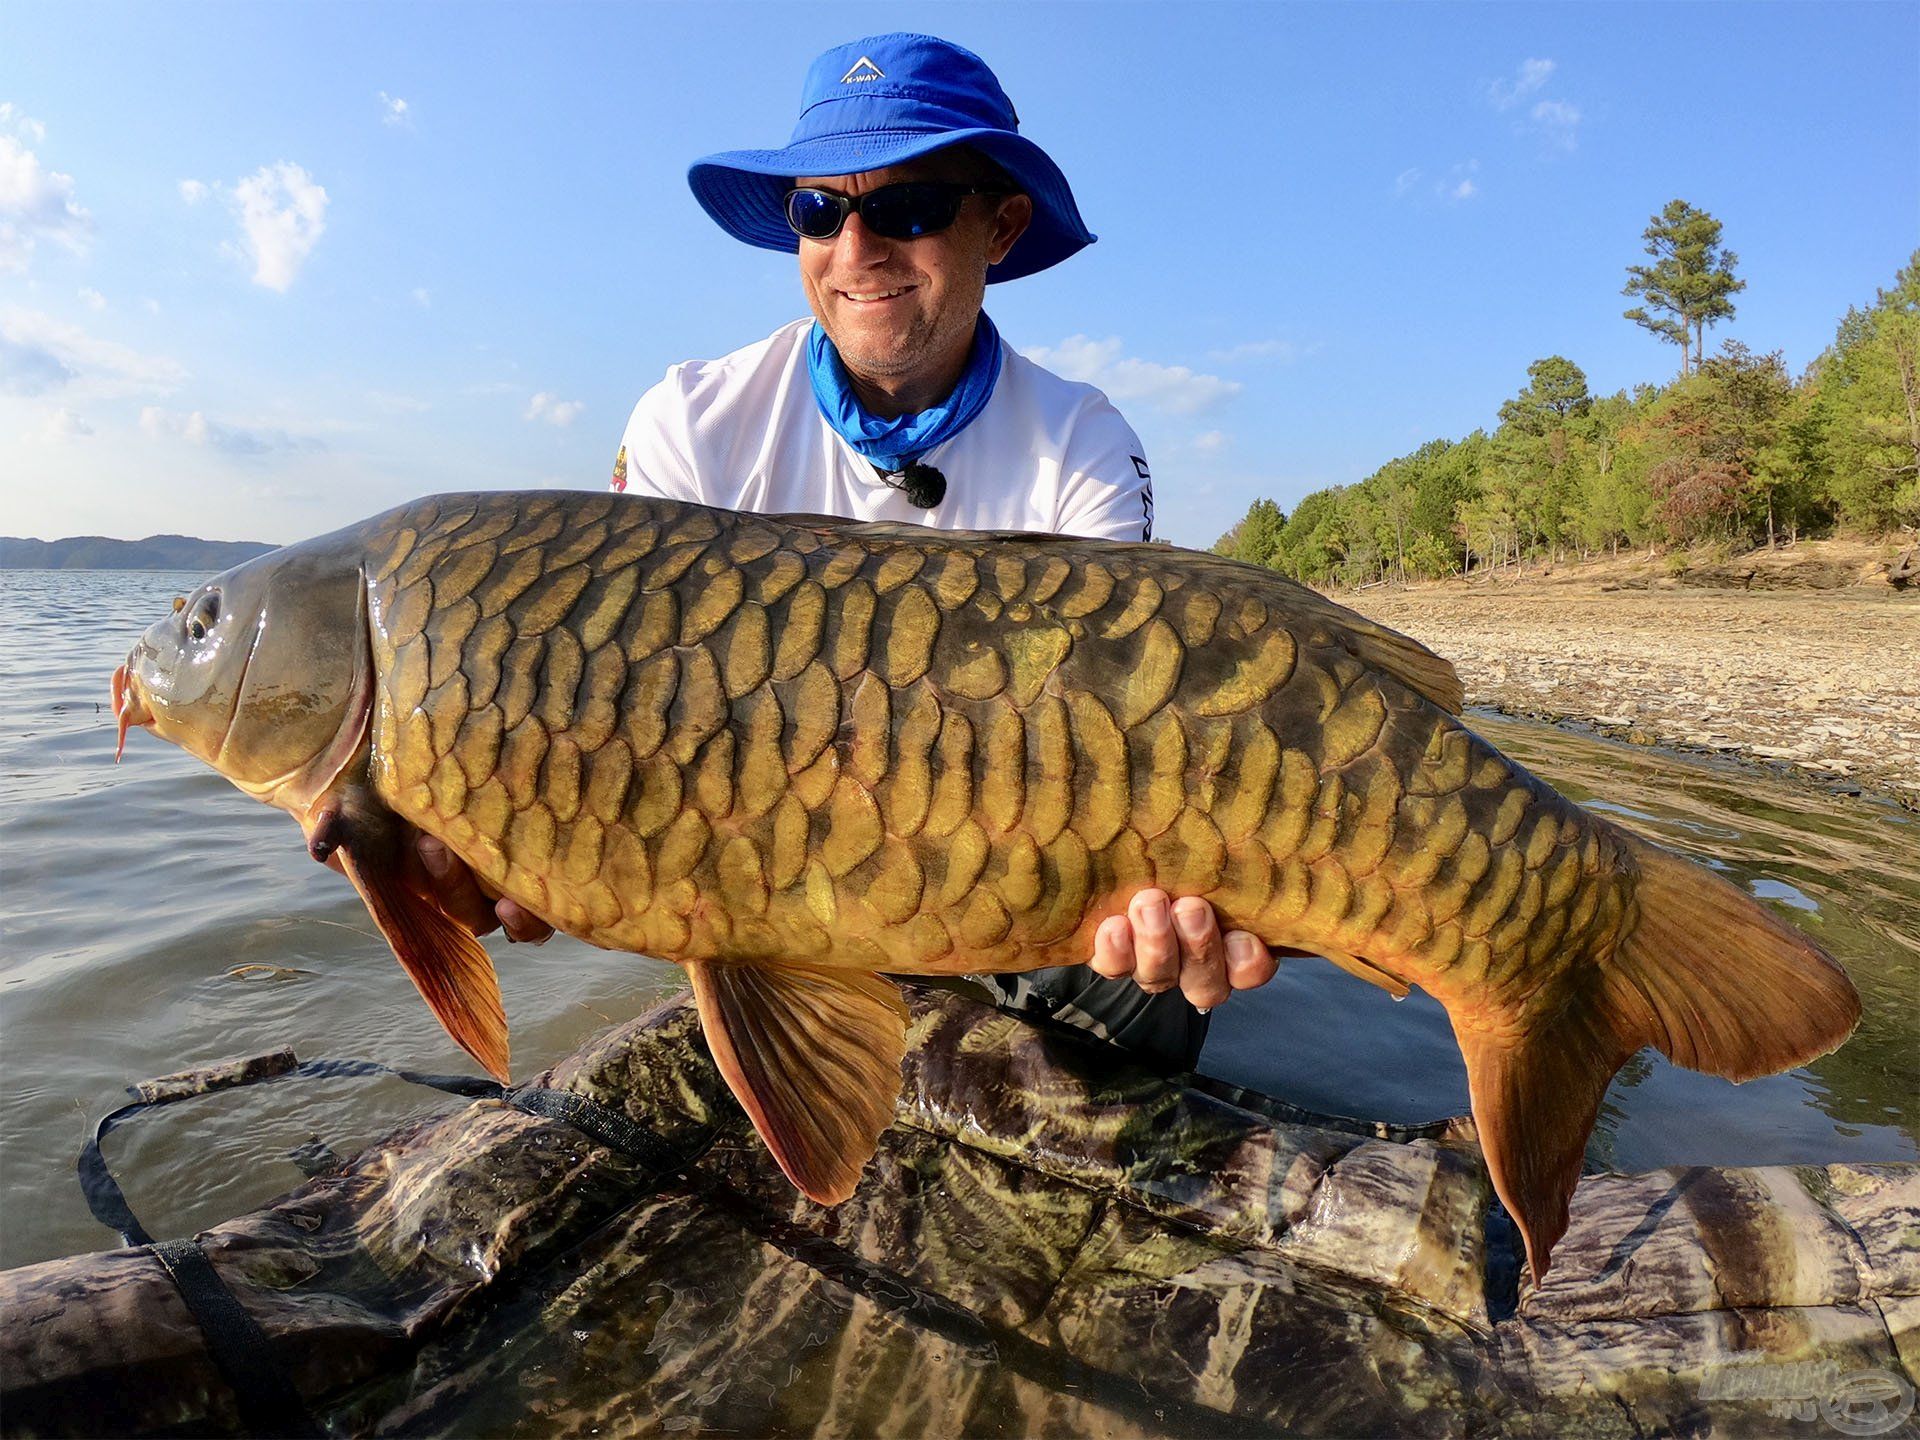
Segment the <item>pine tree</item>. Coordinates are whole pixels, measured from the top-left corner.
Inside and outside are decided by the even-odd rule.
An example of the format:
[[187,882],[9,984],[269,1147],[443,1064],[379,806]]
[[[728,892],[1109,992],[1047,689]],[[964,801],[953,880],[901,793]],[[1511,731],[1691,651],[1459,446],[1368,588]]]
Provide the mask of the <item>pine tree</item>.
[[1734,274],[1739,256],[1721,246],[1722,223],[1708,213],[1676,198],[1651,220],[1644,234],[1646,252],[1656,263],[1628,266],[1629,280],[1621,293],[1642,298],[1646,303],[1622,313],[1661,339],[1682,347],[1681,376],[1689,373],[1689,345],[1694,366],[1703,358],[1704,329],[1735,313],[1731,296],[1746,287]]

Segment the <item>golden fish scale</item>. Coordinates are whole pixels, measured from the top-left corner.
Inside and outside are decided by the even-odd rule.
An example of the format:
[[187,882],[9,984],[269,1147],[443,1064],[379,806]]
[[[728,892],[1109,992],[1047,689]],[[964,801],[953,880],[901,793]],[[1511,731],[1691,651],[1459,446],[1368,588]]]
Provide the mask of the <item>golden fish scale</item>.
[[1506,994],[1557,991],[1552,954],[1601,955],[1620,932],[1631,900],[1614,838],[1393,676],[1352,654],[1346,617],[1308,593],[1199,555],[1062,539],[997,539],[765,519],[621,496],[448,496],[370,522],[367,566],[377,679],[375,784],[400,815],[448,840],[491,884],[584,940],[679,959],[796,960],[911,973],[1020,969],[1086,959],[1096,924],[1146,884],[1211,900],[1226,926],[1251,929],[1270,943],[1368,956],[1445,997],[1492,980]]

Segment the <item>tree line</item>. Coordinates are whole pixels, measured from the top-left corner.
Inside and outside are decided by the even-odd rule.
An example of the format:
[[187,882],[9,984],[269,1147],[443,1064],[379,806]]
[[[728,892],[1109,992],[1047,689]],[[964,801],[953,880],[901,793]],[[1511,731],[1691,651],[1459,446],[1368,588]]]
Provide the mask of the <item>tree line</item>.
[[1624,315],[1681,349],[1681,374],[1669,382],[1595,397],[1580,366],[1557,354],[1530,364],[1525,387],[1499,407],[1499,425],[1457,441],[1435,440],[1389,462],[1360,483],[1313,492],[1286,514],[1270,499],[1259,499],[1213,549],[1321,585],[1438,577],[1540,557],[1556,560],[1634,547],[1722,542],[1737,548],[1841,531],[1873,536],[1920,523],[1920,250],[1870,306],[1849,308],[1832,344],[1797,378],[1777,351],[1761,354],[1734,340],[1705,355],[1705,329],[1734,313],[1736,255],[1722,246],[1720,222],[1680,200],[1672,202],[1647,227],[1648,266],[1632,266],[1623,292],[1643,302]]

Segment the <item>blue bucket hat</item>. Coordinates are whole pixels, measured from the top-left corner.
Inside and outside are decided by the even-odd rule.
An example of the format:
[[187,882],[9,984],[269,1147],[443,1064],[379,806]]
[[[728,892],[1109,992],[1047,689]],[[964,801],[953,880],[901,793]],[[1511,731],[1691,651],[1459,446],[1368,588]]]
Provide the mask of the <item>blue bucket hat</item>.
[[921,34],[897,33],[866,38],[826,51],[810,68],[803,91],[801,116],[785,149],[725,151],[692,164],[687,179],[698,202],[725,231],[751,246],[796,253],[800,241],[784,219],[785,195],[795,177],[857,174],[897,164],[965,143],[995,160],[1034,202],[1034,220],[1003,261],[988,268],[989,283],[1018,278],[1053,266],[1096,240],[1085,226],[1063,173],[1039,147],[1018,133],[1018,116],[990,69],[978,56],[945,40]]

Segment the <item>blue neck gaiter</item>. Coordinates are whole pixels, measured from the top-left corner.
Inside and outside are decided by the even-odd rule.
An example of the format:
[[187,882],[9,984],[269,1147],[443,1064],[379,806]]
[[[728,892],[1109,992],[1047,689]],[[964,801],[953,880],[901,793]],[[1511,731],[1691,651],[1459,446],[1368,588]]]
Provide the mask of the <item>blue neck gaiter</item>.
[[816,401],[824,418],[860,454],[885,472],[900,472],[932,448],[959,433],[978,416],[991,397],[1003,363],[1002,341],[984,311],[979,317],[967,366],[951,393],[940,403],[922,411],[893,418],[876,417],[861,404],[835,347],[817,322],[808,337],[808,364]]

